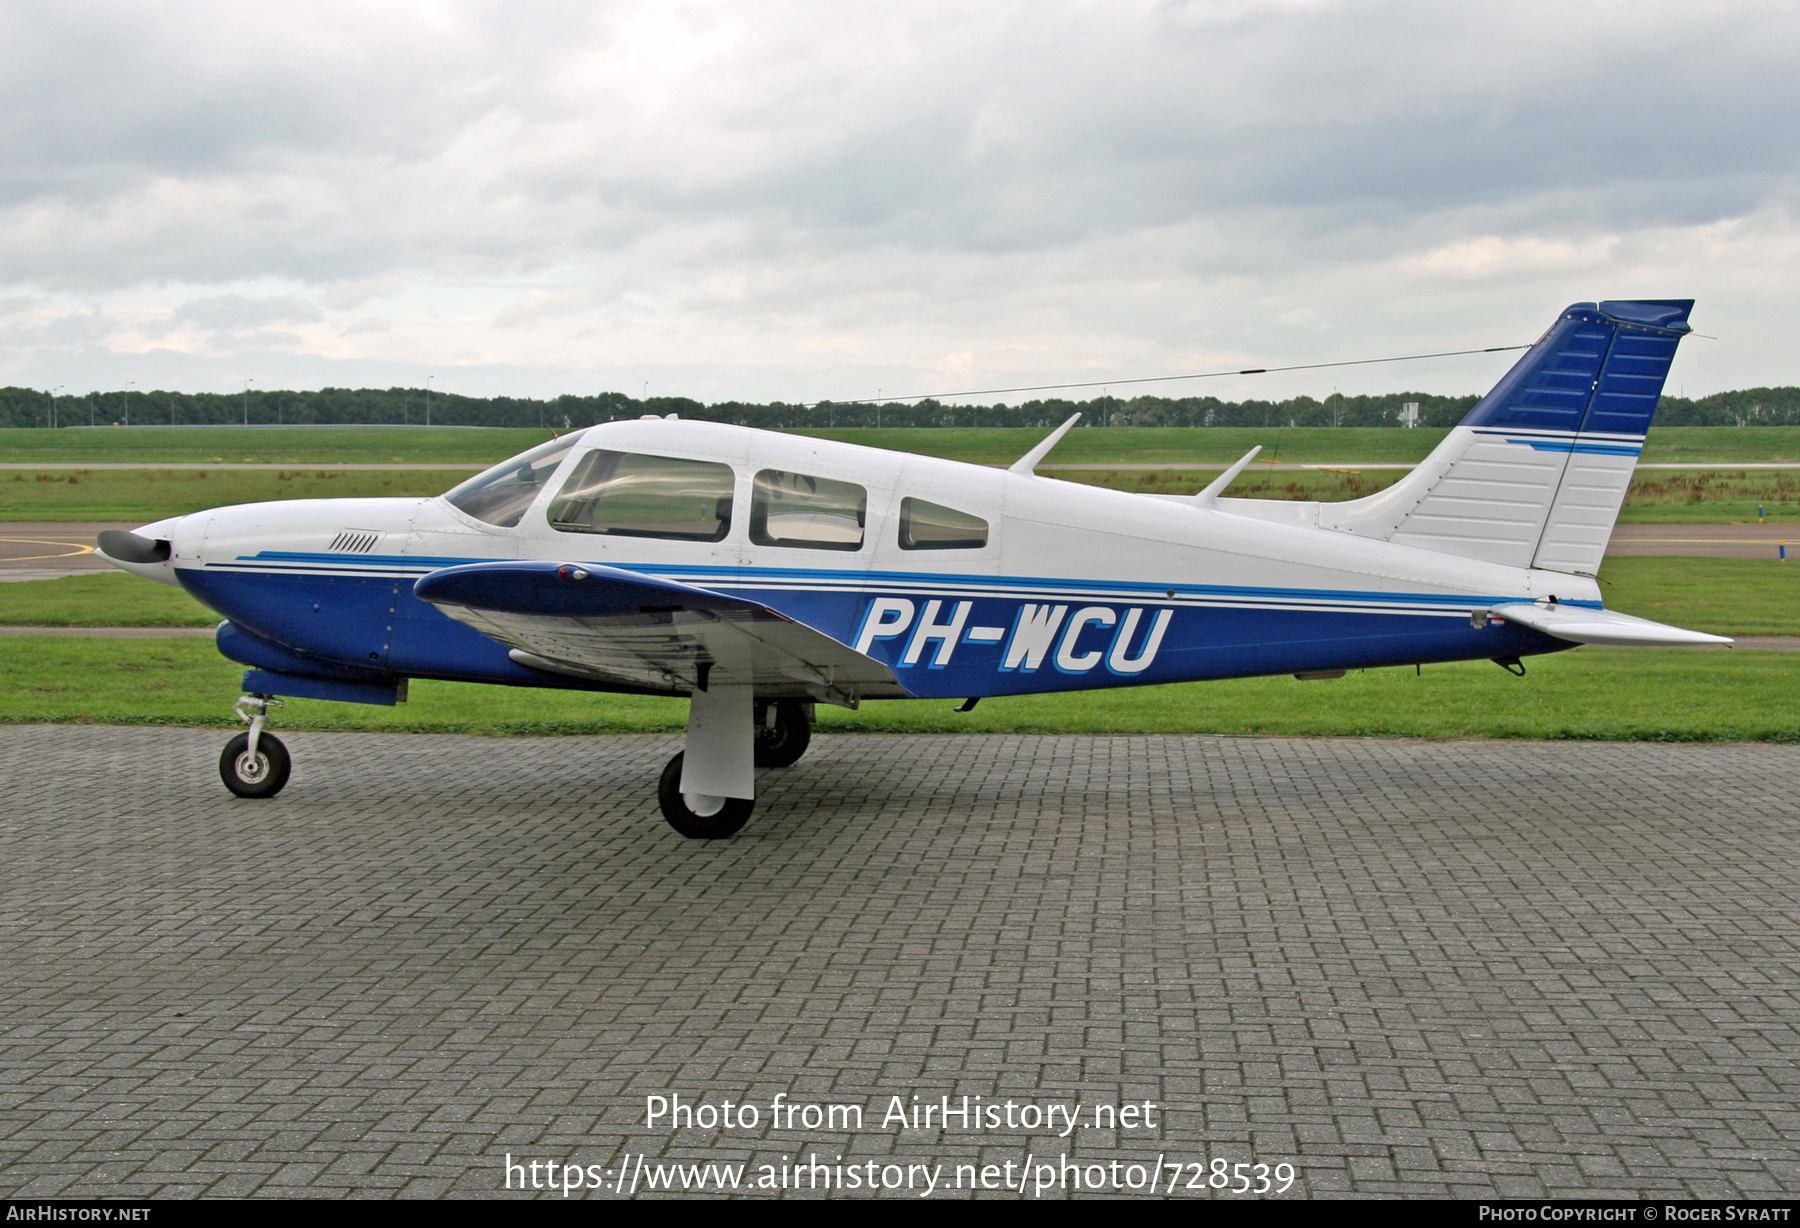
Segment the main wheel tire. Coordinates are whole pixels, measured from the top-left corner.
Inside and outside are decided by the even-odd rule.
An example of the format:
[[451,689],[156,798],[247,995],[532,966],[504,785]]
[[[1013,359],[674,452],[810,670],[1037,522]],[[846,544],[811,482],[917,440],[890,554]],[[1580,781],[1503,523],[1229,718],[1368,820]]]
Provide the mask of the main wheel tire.
[[291,759],[286,747],[279,739],[266,731],[260,735],[254,761],[249,754],[249,733],[245,732],[237,735],[228,742],[220,756],[219,771],[224,784],[235,795],[246,798],[267,798],[277,795],[288,781],[291,769]]
[[[781,768],[797,762],[806,752],[810,744],[811,723],[801,702],[790,701],[775,701],[759,710],[756,716],[754,759],[756,767]],[[767,706],[773,706],[776,720],[772,726],[767,723]]]
[[658,798],[665,819],[677,832],[690,839],[721,839],[731,837],[744,826],[753,811],[754,801],[731,798],[702,798],[698,795],[683,794],[680,790],[684,753],[678,753],[667,765],[659,781]]

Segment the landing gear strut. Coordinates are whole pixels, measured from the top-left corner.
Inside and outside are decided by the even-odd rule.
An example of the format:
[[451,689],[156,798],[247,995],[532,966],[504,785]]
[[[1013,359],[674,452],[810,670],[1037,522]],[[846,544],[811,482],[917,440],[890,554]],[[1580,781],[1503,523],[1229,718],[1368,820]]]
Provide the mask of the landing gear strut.
[[291,769],[291,760],[284,743],[264,729],[268,709],[283,706],[281,699],[266,695],[245,695],[233,706],[236,715],[250,726],[248,731],[237,735],[228,742],[220,757],[219,768],[223,783],[235,795],[246,798],[266,798],[276,796],[287,783]]
[[744,826],[754,809],[754,768],[783,768],[799,760],[808,748],[811,734],[811,704],[797,700],[755,699],[749,684],[722,676],[716,668],[701,676],[706,684],[692,691],[685,749],[667,764],[658,783],[658,801],[666,821],[682,835],[699,840],[731,837]]
[[666,821],[680,834],[693,839],[720,839],[732,836],[744,826],[755,807],[752,800],[681,792],[681,784],[686,752],[674,756],[663,771],[658,787],[658,800]]
[[757,767],[780,768],[792,765],[804,755],[810,743],[811,722],[807,704],[794,700],[764,701],[756,706],[754,761]]

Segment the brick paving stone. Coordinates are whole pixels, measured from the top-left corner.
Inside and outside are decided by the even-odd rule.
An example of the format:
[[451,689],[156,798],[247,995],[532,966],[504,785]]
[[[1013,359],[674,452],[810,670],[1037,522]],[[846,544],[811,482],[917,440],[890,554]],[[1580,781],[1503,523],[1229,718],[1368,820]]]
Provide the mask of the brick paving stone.
[[[22,725],[0,738],[0,1195],[437,1197],[499,1192],[505,1157],[617,1168],[621,1157],[761,1164],[812,1154],[883,1163],[1155,1162],[1290,1161],[1302,1175],[1290,1196],[1794,1196],[1800,1178],[1800,747],[1168,737],[822,736],[801,765],[763,775],[756,816],[732,842],[682,841],[657,816],[653,781],[678,740],[648,736],[549,739],[292,733],[294,780],[277,800],[240,802],[217,784],[217,731]],[[1158,1102],[1161,1129],[882,1129],[889,1097],[1019,1104]],[[759,1105],[757,1128],[647,1128],[644,1097]],[[775,1128],[769,1103],[862,1104],[864,1130]]]

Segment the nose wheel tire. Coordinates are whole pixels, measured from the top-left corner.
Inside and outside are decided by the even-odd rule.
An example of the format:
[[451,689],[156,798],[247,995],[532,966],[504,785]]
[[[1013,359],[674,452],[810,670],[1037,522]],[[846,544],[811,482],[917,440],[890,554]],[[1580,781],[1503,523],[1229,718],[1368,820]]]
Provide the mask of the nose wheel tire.
[[259,736],[257,751],[253,758],[249,753],[249,732],[239,733],[227,743],[220,757],[219,768],[223,783],[235,795],[246,798],[266,798],[275,796],[287,783],[291,768],[291,759],[285,746],[278,738],[265,731]]
[[679,791],[685,754],[677,753],[663,771],[658,788],[658,800],[666,821],[678,832],[691,839],[721,839],[730,837],[740,830],[748,820],[754,808],[754,802],[746,799],[708,797]]
[[[797,762],[808,750],[811,734],[811,723],[802,704],[797,701],[775,701],[759,710],[756,720],[754,752],[755,766],[766,768],[782,768]],[[771,708],[774,715],[773,723],[768,719]]]

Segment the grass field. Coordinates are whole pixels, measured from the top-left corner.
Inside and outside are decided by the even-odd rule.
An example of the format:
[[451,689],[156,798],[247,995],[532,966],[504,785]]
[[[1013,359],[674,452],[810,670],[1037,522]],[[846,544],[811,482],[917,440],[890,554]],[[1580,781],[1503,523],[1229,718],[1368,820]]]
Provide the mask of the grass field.
[[[1442,429],[1352,428],[1112,428],[1072,431],[1052,454],[1050,464],[1121,463],[1230,463],[1256,445],[1264,446],[1259,460],[1314,464],[1417,463],[1448,433]],[[1800,462],[1800,427],[1700,428],[1653,428],[1641,459],[1653,463],[1715,463]],[[945,429],[805,431],[807,435],[979,463],[1011,463],[1044,436],[1041,430],[1018,428],[1001,429],[955,428]]]
[[1600,575],[1606,606],[1634,615],[1714,634],[1733,636],[1800,636],[1800,562],[1761,560],[1666,557],[1619,557],[1605,560]]
[[[1725,635],[1800,635],[1800,562],[1786,564],[1770,560],[1631,557],[1607,559],[1601,577],[1608,606],[1630,613],[1698,630]],[[59,579],[0,584],[0,626],[213,626],[220,617],[178,589],[114,571]]]
[[[1126,463],[1134,464],[1231,463],[1254,446],[1263,445],[1259,460],[1295,463],[1413,463],[1423,458],[1448,432],[1440,429],[1318,428],[1109,428],[1073,430],[1055,449],[1047,465]],[[1007,464],[1016,460],[1044,437],[1046,431],[1034,428],[854,429],[796,431],[816,437],[976,463]]]
[[[211,462],[294,464],[345,463],[494,463],[548,438],[548,431],[488,428],[248,428],[0,429],[0,463]],[[1267,458],[1296,463],[1417,462],[1444,436],[1442,429],[1278,428],[1126,428],[1076,429],[1058,446],[1053,459],[1065,463],[1228,463],[1260,443]],[[1800,462],[1800,427],[1655,428],[1642,457],[1647,462]],[[1037,428],[854,429],[794,433],[980,463],[1011,463],[1046,434]]]
[[[1487,662],[1361,672],[1323,683],[1283,677],[986,700],[973,714],[954,714],[950,701],[877,702],[856,713],[820,706],[822,732],[1208,733],[1698,741],[1721,740],[1800,741],[1800,653],[1598,649],[1528,659],[1528,676],[1516,679]],[[228,725],[242,668],[220,658],[208,641],[112,641],[23,636],[0,640],[0,722]],[[535,734],[679,731],[686,721],[686,701],[415,681],[410,702],[392,709],[291,699],[276,719],[276,728]]]
[[184,590],[115,571],[76,574],[66,578],[0,583],[0,625],[63,627],[154,627],[215,626],[221,617],[188,595]]
[[[0,470],[0,521],[152,520],[231,504],[299,498],[418,496],[441,493],[460,481],[458,473],[439,471],[349,471],[300,468],[274,470]],[[1762,505],[1770,522],[1800,522],[1800,471],[1750,470],[1642,471],[1635,477],[1620,519],[1625,523],[1751,522]],[[1380,490],[1405,476],[1406,470],[1277,471],[1253,466],[1235,481],[1228,492],[1233,497],[1337,501],[1357,498]],[[1046,476],[1127,491],[1191,495],[1217,476],[1209,472],[1178,469],[1077,470],[1045,467]]]
[[[309,469],[306,465],[349,462],[477,465],[500,460],[541,440],[538,431],[429,428],[407,430],[345,429],[120,428],[96,430],[0,430],[0,459],[12,463],[292,463],[285,470],[16,470],[0,473],[0,520],[147,520],[236,503],[289,498],[430,495],[454,485],[460,475],[440,471],[382,472]],[[1211,480],[1205,472],[1174,470],[1071,470],[1055,465],[1224,463],[1234,460],[1256,442],[1265,445],[1262,460],[1316,464],[1411,463],[1421,459],[1445,432],[1434,430],[1292,428],[1248,429],[1113,428],[1074,431],[1060,444],[1045,472],[1063,479],[1127,490],[1190,494]],[[1761,505],[1772,522],[1800,522],[1800,473],[1744,471],[1643,471],[1636,478],[1620,519],[1625,523],[1748,522]],[[1800,428],[1670,428],[1653,432],[1644,455],[1645,461],[1779,461],[1800,459]],[[1042,437],[1036,429],[821,430],[807,434],[979,463],[1010,463]],[[1403,470],[1365,470],[1359,473],[1280,473],[1253,465],[1229,490],[1236,497],[1339,500],[1361,497],[1401,479]]]
[[0,463],[263,463],[286,464],[353,463],[431,463],[488,465],[533,446],[551,436],[547,431],[479,428],[125,428],[88,429],[0,429]]
[[[1354,673],[1341,680],[1302,683],[1286,677],[986,700],[974,714],[952,714],[949,702],[877,703],[856,714],[821,707],[822,728],[829,730],[1135,733],[1176,732],[1701,740],[1800,740],[1800,653],[1583,649],[1529,660],[1527,678],[1516,680],[1486,662]],[[209,639],[124,641],[31,636],[0,638],[0,722],[73,721],[223,725],[237,691],[242,668],[220,658]],[[410,702],[394,710],[296,700],[281,714],[280,727],[512,733],[583,733],[680,729],[685,721],[684,701],[415,681]],[[1747,560],[1626,558],[1609,560],[1603,576],[1610,606],[1679,625],[1730,635],[1800,635],[1800,566]],[[218,617],[174,589],[124,575],[0,584],[0,623],[12,625],[212,625]]]
[[88,470],[0,471],[0,520],[39,521],[130,520],[147,521],[232,504],[286,499],[433,495],[444,492],[462,479],[456,472],[437,471],[243,470]]
[[[1800,471],[1746,470],[1644,470],[1634,477],[1620,516],[1620,523],[1755,523],[1759,507],[1771,523],[1800,523]],[[1405,477],[1407,470],[1263,471],[1252,465],[1226,492],[1233,497],[1333,501],[1356,499],[1380,490]],[[1048,476],[1120,490],[1164,494],[1192,494],[1216,476],[1208,472],[1176,469],[1148,470],[1060,470],[1048,467],[1042,471]]]
[[[1253,466],[1235,480],[1226,492],[1230,497],[1334,501],[1353,499],[1378,491],[1406,476],[1407,470],[1326,471],[1318,470],[1265,470]],[[1086,470],[1045,468],[1040,471],[1045,476],[1118,490],[1160,494],[1194,494],[1219,475],[1214,472],[1176,469]]]
[[1659,471],[1648,470],[1635,474],[1619,519],[1624,523],[1748,523],[1756,521],[1759,508],[1765,512],[1767,521],[1790,523],[1800,521],[1800,471],[1754,470]]

